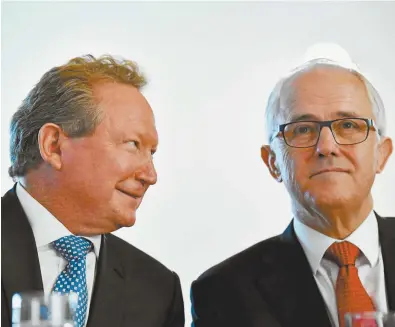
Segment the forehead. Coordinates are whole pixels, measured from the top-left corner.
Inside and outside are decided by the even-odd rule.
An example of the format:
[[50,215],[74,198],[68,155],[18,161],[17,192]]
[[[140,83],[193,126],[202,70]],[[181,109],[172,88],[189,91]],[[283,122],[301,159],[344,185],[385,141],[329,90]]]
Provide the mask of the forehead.
[[105,82],[93,86],[93,93],[95,102],[98,103],[99,107],[104,113],[104,117],[102,125],[107,129],[107,132],[112,134],[117,137],[131,137],[137,135],[152,139],[157,139],[157,134],[155,126],[154,116],[151,107],[145,98],[138,89],[131,85],[112,82]]
[[319,119],[332,119],[348,115],[344,113],[350,112],[350,116],[372,117],[372,106],[365,86],[361,78],[357,75],[344,69],[336,67],[316,67],[308,71],[301,73],[288,82],[284,89],[287,90],[280,98],[281,108],[285,108],[284,114],[289,118],[302,115],[313,116]]

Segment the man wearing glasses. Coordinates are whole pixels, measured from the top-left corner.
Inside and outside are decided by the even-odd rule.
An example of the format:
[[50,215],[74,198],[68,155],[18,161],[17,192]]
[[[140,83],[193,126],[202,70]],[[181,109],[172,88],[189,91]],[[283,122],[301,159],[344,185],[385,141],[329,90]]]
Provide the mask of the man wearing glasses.
[[382,172],[392,152],[392,140],[385,135],[385,117],[384,106],[378,93],[356,67],[324,59],[315,59],[307,62],[279,81],[269,98],[266,115],[268,144],[261,148],[262,158],[274,179],[284,184],[291,197],[294,218],[283,234],[261,242],[208,270],[192,284],[193,319],[195,327],[272,327],[316,327],[345,327],[344,313],[375,311],[395,311],[395,219],[380,217],[374,210],[371,190],[376,174]]

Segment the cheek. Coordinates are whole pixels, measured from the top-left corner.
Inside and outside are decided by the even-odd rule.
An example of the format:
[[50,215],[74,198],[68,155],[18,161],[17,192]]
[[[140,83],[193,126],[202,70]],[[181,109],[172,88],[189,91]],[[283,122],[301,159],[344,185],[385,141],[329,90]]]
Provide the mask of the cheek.
[[130,177],[133,176],[135,171],[138,166],[138,162],[137,155],[126,151],[118,152],[117,156],[112,159],[113,161],[113,165],[116,166],[116,170],[118,175],[118,179],[125,179]]
[[117,180],[117,176],[120,176],[123,168],[120,162],[119,156],[114,150],[105,148],[98,149],[93,147],[91,148],[77,149],[74,153],[70,153],[65,159],[64,163],[67,168],[69,177],[73,180],[79,180],[79,184],[88,184],[99,189],[108,184],[114,184]]
[[98,160],[95,164],[94,173],[96,174],[96,178],[100,180],[104,183],[110,183],[112,187],[121,181],[126,179],[131,176],[131,169],[132,165],[130,163],[130,153],[123,151],[116,150],[118,151],[110,151],[106,153],[102,153]]
[[367,144],[362,143],[354,146],[354,147],[345,149],[344,156],[348,161],[348,163],[353,169],[355,174],[360,176],[362,174],[366,175],[370,175],[375,174],[377,163],[378,154],[377,150],[374,144],[365,143]]
[[353,166],[354,171],[355,179],[358,184],[363,184],[372,182],[376,173],[377,165],[377,155],[374,151],[366,152],[358,152],[356,151],[350,155],[349,158],[350,161]]
[[293,180],[295,176],[295,163],[291,156],[290,155],[289,151],[284,151],[282,157],[280,170],[283,176],[286,180]]
[[287,147],[283,147],[281,153],[282,153],[281,157],[282,159],[280,162],[280,168],[282,175],[284,181],[290,183],[297,184],[301,183],[306,174],[306,169],[308,158],[307,154],[303,151],[295,151],[295,149],[290,149]]

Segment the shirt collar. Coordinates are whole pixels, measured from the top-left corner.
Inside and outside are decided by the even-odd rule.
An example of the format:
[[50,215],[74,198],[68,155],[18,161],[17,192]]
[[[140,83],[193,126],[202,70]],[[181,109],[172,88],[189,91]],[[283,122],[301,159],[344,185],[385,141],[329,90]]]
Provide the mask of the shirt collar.
[[327,249],[335,242],[347,241],[357,246],[368,260],[370,266],[374,266],[377,262],[379,257],[378,223],[372,210],[368,216],[357,229],[344,240],[338,240],[327,236],[301,223],[298,219],[294,219],[294,227],[295,233],[305,253],[314,274],[316,273],[321,263],[321,261]]
[[[37,248],[43,247],[64,236],[72,235],[72,233],[42,205],[28,193],[22,185],[19,182],[16,187],[16,193],[19,200],[30,224],[33,232]],[[96,236],[84,237],[92,242],[94,246],[94,251],[97,257],[99,256],[101,241],[101,234]]]

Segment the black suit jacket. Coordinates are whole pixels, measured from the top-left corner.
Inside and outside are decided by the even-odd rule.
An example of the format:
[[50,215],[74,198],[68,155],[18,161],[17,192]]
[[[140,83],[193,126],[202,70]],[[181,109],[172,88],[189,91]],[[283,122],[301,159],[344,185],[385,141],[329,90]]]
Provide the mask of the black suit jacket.
[[[102,241],[93,291],[87,327],[184,327],[184,311],[182,295],[179,278],[175,273],[169,270],[153,258],[112,234],[102,235]],[[15,187],[2,197],[2,238],[1,242],[2,262],[2,326],[11,326],[11,298],[14,293],[35,290],[43,290],[42,280],[37,250],[32,230],[25,214],[16,195]]]
[[[191,289],[192,311],[195,327],[323,327],[331,327],[330,319],[327,313],[326,306],[313,276],[310,266],[302,248],[298,241],[291,223],[283,234],[261,242],[217,265],[207,271],[194,281]],[[389,310],[395,310],[395,218],[382,218],[377,215],[380,240],[384,264],[386,290]]]

